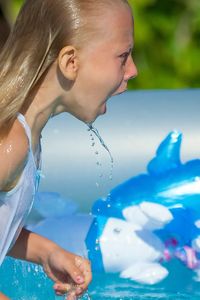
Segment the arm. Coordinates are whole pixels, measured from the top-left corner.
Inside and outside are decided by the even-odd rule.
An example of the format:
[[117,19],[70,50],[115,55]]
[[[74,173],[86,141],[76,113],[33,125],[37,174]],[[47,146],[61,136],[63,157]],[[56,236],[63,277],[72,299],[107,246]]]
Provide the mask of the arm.
[[11,250],[8,254],[8,255],[13,257],[16,258],[28,261],[38,264],[42,265],[42,263],[44,260],[46,255],[50,252],[53,247],[57,246],[52,242],[40,236],[25,229],[22,229],[22,230],[15,244]]
[[87,287],[91,280],[91,274],[90,265],[88,261],[61,248],[51,241],[43,237],[29,231],[25,229],[23,229],[18,239],[8,255],[17,258],[39,264],[43,266],[44,270],[47,274],[55,283],[55,289],[58,294],[63,294],[73,289],[74,294],[74,286],[76,285],[75,293],[77,296],[83,293],[83,291],[87,289]]

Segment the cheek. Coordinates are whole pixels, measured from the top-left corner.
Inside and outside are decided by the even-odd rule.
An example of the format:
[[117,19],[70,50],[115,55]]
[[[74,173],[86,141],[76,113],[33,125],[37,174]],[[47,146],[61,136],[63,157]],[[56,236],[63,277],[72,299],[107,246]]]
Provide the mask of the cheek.
[[89,62],[81,72],[81,81],[82,91],[89,96],[94,97],[98,95],[99,100],[103,101],[107,98],[111,96],[118,91],[121,87],[123,82],[124,76],[124,70],[119,62],[114,60],[114,61],[109,60],[106,64],[104,59],[101,63],[97,61],[91,65]]
[[121,87],[122,83],[123,85],[124,75],[124,71],[120,64],[118,63],[117,63],[110,65],[106,66],[106,70],[104,73],[105,86],[107,83],[108,89],[110,89],[111,94],[112,94]]
[[124,82],[124,74],[123,72],[119,72],[117,77],[115,79],[113,86],[112,95],[114,95],[120,93],[120,92],[124,91],[125,87],[126,89],[126,84]]
[[125,72],[125,70],[124,65],[123,67],[119,61],[116,63],[115,70],[115,81],[117,85],[118,83],[118,88],[121,85],[124,80]]

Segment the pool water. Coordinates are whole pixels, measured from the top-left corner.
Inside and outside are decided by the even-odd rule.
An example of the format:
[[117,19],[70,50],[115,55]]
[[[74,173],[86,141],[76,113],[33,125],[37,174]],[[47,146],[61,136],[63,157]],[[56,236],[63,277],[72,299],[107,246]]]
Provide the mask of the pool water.
[[[138,284],[130,280],[119,278],[118,274],[93,274],[93,281],[89,288],[89,297],[85,296],[81,297],[82,300],[86,300],[90,299],[95,300],[134,300],[173,299],[177,300],[186,299],[190,299],[195,300],[200,299],[200,283],[193,279],[195,273],[185,268],[180,262],[176,261],[167,265],[170,274],[167,279],[156,285],[150,286]],[[52,288],[53,282],[46,277],[41,268],[33,264],[15,260],[8,257],[4,262],[0,270],[0,290],[9,296],[13,300],[61,300],[65,298],[55,296]]]

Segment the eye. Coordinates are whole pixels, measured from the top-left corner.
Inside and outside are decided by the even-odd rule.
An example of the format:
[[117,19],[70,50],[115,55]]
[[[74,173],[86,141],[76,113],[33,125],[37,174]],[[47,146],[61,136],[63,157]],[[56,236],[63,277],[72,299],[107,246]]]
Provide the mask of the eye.
[[127,60],[130,54],[131,56],[132,54],[133,48],[130,48],[129,51],[125,52],[118,57],[120,57],[122,61],[122,65],[124,66],[125,65]]
[[122,53],[124,54],[120,55],[120,57],[122,60],[122,65],[125,65],[127,60],[130,53],[131,52],[125,52],[127,53]]
[[121,229],[119,228],[114,228],[113,231],[115,234],[119,234],[121,231]]

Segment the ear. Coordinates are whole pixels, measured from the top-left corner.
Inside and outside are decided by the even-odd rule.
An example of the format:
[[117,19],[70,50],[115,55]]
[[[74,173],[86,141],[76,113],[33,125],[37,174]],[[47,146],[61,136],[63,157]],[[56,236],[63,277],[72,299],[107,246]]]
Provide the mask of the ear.
[[78,55],[77,50],[75,47],[71,46],[67,46],[63,48],[62,48],[59,54],[58,58],[58,62],[59,68],[64,77],[68,79],[69,80],[73,81],[76,79],[78,68]]

